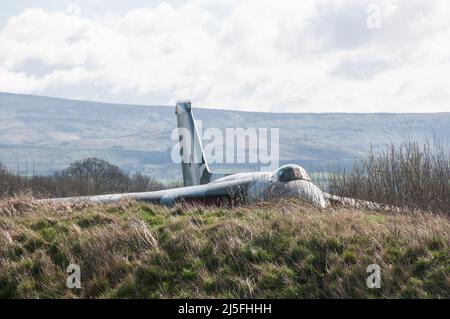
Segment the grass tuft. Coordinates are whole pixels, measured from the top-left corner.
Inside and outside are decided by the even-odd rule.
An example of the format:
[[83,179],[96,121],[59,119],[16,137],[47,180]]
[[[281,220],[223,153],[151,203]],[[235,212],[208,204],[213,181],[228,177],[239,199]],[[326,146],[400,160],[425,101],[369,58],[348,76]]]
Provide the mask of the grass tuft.
[[[262,203],[230,209],[199,206],[179,206],[168,208],[143,203],[125,202],[110,205],[70,206],[50,204],[37,204],[30,198],[13,198],[0,202],[0,298],[287,298],[450,298],[450,221],[448,216],[417,212],[411,213],[376,212],[339,206],[321,210],[299,201],[281,201],[277,203]],[[82,289],[67,289],[66,284],[66,268],[71,262],[80,265]],[[367,267],[371,264],[381,265],[382,289],[370,289],[366,287]]]

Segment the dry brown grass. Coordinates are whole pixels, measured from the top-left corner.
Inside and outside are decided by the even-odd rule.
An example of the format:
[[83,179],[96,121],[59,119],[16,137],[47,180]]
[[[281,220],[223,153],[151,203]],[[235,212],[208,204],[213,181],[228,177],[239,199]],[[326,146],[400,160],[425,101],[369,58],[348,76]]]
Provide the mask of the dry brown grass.
[[[328,298],[355,298],[450,297],[450,221],[448,217],[425,213],[378,212],[337,206],[326,209],[318,209],[299,201],[283,201],[276,203],[264,203],[231,209],[181,205],[171,208],[125,201],[118,204],[74,207],[55,204],[38,204],[30,198],[14,198],[0,201],[0,298],[44,298],[48,297],[75,298],[135,298],[221,297]],[[66,278],[65,269],[70,262],[81,266],[82,290],[72,290],[65,287]],[[366,287],[366,267],[374,262],[382,268],[382,288],[373,290]]]

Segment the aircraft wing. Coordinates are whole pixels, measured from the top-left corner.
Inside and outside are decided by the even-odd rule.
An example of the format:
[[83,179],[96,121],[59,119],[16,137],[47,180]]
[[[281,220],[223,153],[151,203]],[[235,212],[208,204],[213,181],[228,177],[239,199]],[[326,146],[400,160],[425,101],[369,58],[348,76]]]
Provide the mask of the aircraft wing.
[[245,196],[249,184],[254,180],[250,178],[242,178],[236,180],[212,182],[208,184],[184,187],[172,189],[157,191],[133,193],[111,194],[90,196],[85,196],[47,199],[40,200],[40,202],[67,203],[113,203],[125,199],[149,202],[170,206],[177,202],[184,201],[204,202],[207,203],[221,202],[234,196]]

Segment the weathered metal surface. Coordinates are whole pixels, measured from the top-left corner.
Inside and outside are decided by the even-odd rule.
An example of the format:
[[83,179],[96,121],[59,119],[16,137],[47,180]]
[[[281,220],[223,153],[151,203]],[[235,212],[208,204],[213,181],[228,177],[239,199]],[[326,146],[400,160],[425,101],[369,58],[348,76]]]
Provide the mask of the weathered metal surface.
[[193,115],[191,111],[191,101],[183,101],[177,103],[175,109],[175,113],[177,117],[177,121],[180,144],[180,154],[182,158],[182,170],[184,186],[192,186],[209,183],[211,179],[211,173],[207,163],[205,157],[201,142],[196,127]]

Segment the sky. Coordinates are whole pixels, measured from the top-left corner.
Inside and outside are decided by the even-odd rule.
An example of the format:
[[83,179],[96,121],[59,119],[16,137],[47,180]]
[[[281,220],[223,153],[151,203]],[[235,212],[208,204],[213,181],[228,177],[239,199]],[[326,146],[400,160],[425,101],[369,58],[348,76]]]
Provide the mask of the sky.
[[0,92],[21,93],[106,102],[153,105],[172,105],[178,100],[190,99],[194,106],[252,111],[285,112],[450,112],[450,4],[448,0],[301,0],[192,0],[188,1],[100,0],[79,1],[53,0],[34,1],[16,0],[2,0],[0,6]]

